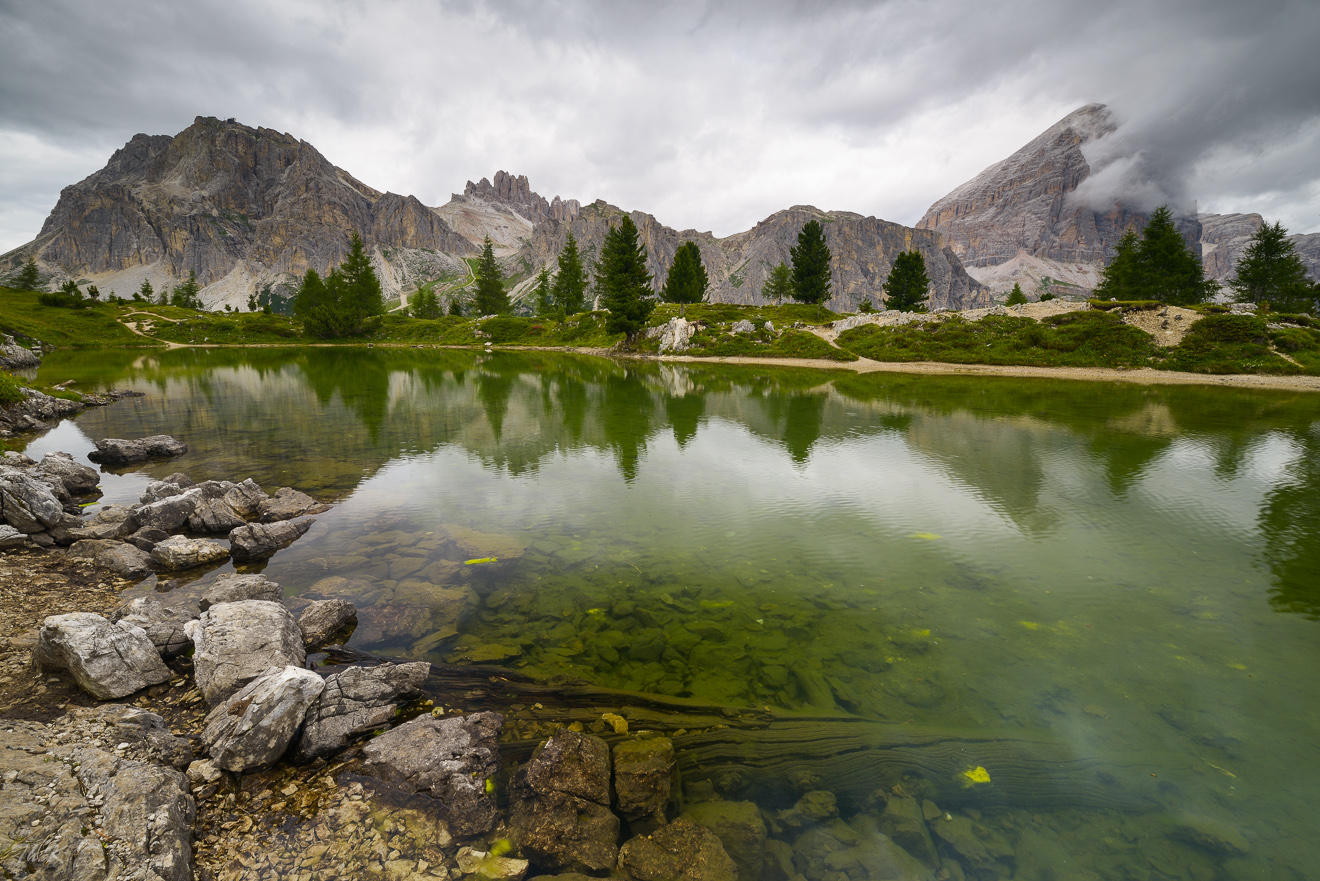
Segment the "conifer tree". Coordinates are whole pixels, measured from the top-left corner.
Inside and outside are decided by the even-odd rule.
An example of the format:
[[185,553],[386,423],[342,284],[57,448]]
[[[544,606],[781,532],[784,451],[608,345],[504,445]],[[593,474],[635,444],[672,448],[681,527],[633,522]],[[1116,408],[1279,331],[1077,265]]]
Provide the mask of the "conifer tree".
[[331,272],[331,279],[338,275],[337,282],[342,285],[342,289],[333,291],[353,328],[352,334],[363,332],[368,320],[384,313],[382,288],[360,236],[354,231],[351,241],[349,254],[336,272]]
[[792,297],[793,283],[791,271],[786,263],[780,262],[770,273],[762,290],[762,298],[772,300],[777,304],[784,300]]
[[1236,264],[1235,276],[1229,283],[1238,302],[1267,303],[1277,312],[1305,312],[1315,307],[1315,293],[1312,283],[1308,279],[1306,267],[1296,253],[1295,247],[1281,223],[1263,224],[1256,232]]
[[136,292],[135,299],[140,299],[148,303],[154,302],[155,292],[149,280],[144,280],[138,291]]
[[473,303],[476,314],[481,316],[506,313],[511,309],[504,285],[504,278],[494,256],[492,239],[486,235],[483,245],[482,253],[475,270],[476,286]]
[[431,320],[441,317],[442,310],[437,296],[430,287],[421,287],[415,293],[410,304],[409,311],[413,318]]
[[1125,301],[1144,299],[1140,281],[1140,260],[1139,256],[1140,242],[1135,229],[1129,228],[1120,239],[1115,248],[1115,256],[1105,268],[1101,280],[1094,292],[1098,298]]
[[294,315],[303,322],[304,328],[311,335],[324,339],[332,338],[338,335],[338,325],[335,306],[332,302],[329,289],[315,269],[309,268],[302,281],[294,298],[293,311]]
[[30,255],[20,274],[16,278],[14,284],[17,289],[31,291],[36,290],[38,285],[40,276],[38,267],[34,257]]
[[708,275],[701,258],[700,250],[694,242],[687,241],[677,249],[674,259],[660,294],[662,299],[668,302],[680,304],[680,314],[684,314],[686,304],[703,302],[708,289]]
[[611,228],[607,235],[595,270],[596,286],[602,306],[610,312],[606,329],[611,333],[625,333],[629,344],[641,330],[655,305],[650,286],[651,276],[646,269],[647,256],[645,247],[639,244],[637,227],[629,216],[625,214],[618,225]]
[[1186,306],[1206,301],[1217,287],[1216,282],[1205,280],[1200,259],[1187,245],[1173,222],[1171,213],[1167,206],[1162,206],[1152,214],[1143,232],[1138,254],[1140,285],[1147,294],[1146,298],[1174,305]]
[[1007,299],[1005,305],[1009,306],[1027,304],[1028,300],[1019,283],[1015,283],[1014,286]]
[[926,273],[924,259],[920,252],[914,250],[901,252],[895,259],[890,272],[883,286],[885,297],[884,303],[887,309],[908,312],[924,312],[930,283]]
[[177,307],[201,310],[203,306],[198,296],[200,289],[195,270],[190,270],[188,279],[179,285],[175,286],[170,296],[170,304]]
[[574,315],[584,310],[587,281],[585,269],[582,263],[575,237],[569,232],[565,245],[558,258],[558,271],[555,278],[553,290],[553,300],[561,316]]
[[832,275],[830,263],[831,254],[826,242],[822,226],[816,219],[805,224],[798,237],[798,244],[790,249],[792,264],[792,296],[800,302],[821,306],[830,299]]
[[536,313],[539,316],[544,317],[552,315],[557,309],[554,301],[553,286],[548,268],[543,267],[537,278],[537,283],[533,293]]
[[461,301],[457,294],[456,294],[451,297],[449,304],[448,313],[451,316],[461,317],[463,314],[463,306]]

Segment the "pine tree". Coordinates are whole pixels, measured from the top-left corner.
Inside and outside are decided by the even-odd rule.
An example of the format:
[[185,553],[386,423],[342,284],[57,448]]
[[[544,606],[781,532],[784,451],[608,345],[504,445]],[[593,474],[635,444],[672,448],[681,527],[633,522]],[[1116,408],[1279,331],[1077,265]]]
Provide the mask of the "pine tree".
[[195,270],[190,270],[188,279],[173,289],[170,298],[170,305],[183,308],[202,310],[203,306],[199,297],[200,285],[197,280]]
[[646,269],[647,256],[645,247],[638,243],[638,230],[631,218],[625,214],[618,225],[611,228],[607,234],[596,269],[596,286],[602,306],[610,312],[606,329],[611,333],[625,333],[629,344],[641,330],[655,305],[650,286],[651,276]]
[[548,268],[543,267],[537,278],[537,282],[534,292],[534,301],[537,316],[546,317],[555,313],[556,307],[554,300],[553,285]]
[[138,291],[135,294],[135,299],[140,299],[148,303],[154,302],[155,292],[149,280],[144,280]]
[[791,270],[785,263],[781,262],[770,273],[762,290],[762,297],[767,300],[772,300],[777,304],[788,298],[792,297],[793,283]]
[[798,237],[798,244],[790,249],[792,264],[792,296],[800,302],[821,306],[830,299],[832,275],[830,263],[831,254],[826,242],[822,226],[818,221],[812,220],[805,224]]
[[408,310],[413,318],[428,320],[433,320],[442,316],[442,310],[437,295],[429,287],[422,287],[417,290],[413,296]]
[[890,272],[883,286],[886,309],[907,312],[924,312],[930,283],[926,273],[924,259],[920,252],[914,250],[901,252],[895,259]]
[[703,302],[708,289],[708,275],[701,258],[700,250],[694,242],[687,241],[677,249],[676,253],[660,295],[667,302],[680,304],[680,314],[684,314],[686,304]]
[[1013,288],[1004,304],[1008,306],[1027,304],[1028,300],[1019,283],[1015,283]]
[[[332,292],[337,294],[340,308],[344,310],[353,329],[349,335],[364,332],[369,320],[384,313],[384,305],[381,285],[367,254],[361,237],[354,231],[351,241],[349,254],[337,270],[338,280],[343,289],[337,291],[331,286]],[[337,274],[332,272],[331,279]]]
[[1116,244],[1114,257],[1106,267],[1101,280],[1094,292],[1098,298],[1125,301],[1143,299],[1140,281],[1140,269],[1139,256],[1140,242],[1135,230],[1129,228]]
[[31,291],[37,290],[40,276],[39,269],[33,256],[29,256],[27,261],[19,275],[16,278],[14,284],[17,289]]
[[571,232],[567,236],[566,243],[558,258],[558,271],[555,278],[553,293],[553,298],[560,315],[565,316],[576,314],[584,310],[587,279],[575,238]]
[[449,316],[461,317],[463,314],[463,306],[461,301],[457,294],[451,296],[449,303],[448,312]]
[[307,333],[322,339],[332,338],[338,335],[338,326],[335,305],[332,301],[329,289],[315,269],[309,268],[302,281],[294,299],[293,310],[294,316],[301,320]]
[[492,240],[487,235],[484,241],[482,253],[475,270],[476,286],[473,303],[475,314],[482,316],[506,313],[511,309],[504,285],[503,275],[494,257]]
[[1229,283],[1238,302],[1266,303],[1277,312],[1304,312],[1314,307],[1315,296],[1312,284],[1308,279],[1306,267],[1296,253],[1294,244],[1288,237],[1287,230],[1278,222],[1262,225],[1253,236],[1251,241],[1237,262],[1235,276]]

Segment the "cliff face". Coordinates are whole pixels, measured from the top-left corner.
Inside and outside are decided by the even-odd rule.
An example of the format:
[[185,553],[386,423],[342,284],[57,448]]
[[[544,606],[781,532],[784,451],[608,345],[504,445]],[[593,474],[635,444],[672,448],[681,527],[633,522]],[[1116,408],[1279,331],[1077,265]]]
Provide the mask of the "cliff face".
[[242,302],[249,292],[269,284],[288,283],[311,267],[323,273],[344,259],[353,230],[360,232],[388,282],[400,274],[387,255],[394,249],[424,249],[454,255],[427,268],[441,272],[459,256],[474,253],[470,243],[452,231],[441,218],[413,197],[377,192],[331,164],[310,144],[272,130],[201,117],[175,137],[138,135],[112,157],[106,168],[65,189],[37,239],[23,250],[75,277],[92,276],[108,291],[118,282],[125,296],[146,277],[161,285],[196,271],[207,303]]
[[[1081,288],[1098,275],[1118,240],[1129,227],[1142,228],[1149,215],[1117,201],[1098,209],[1076,196],[1077,189],[1093,172],[1082,148],[1116,130],[1116,124],[1106,106],[1094,103],[1074,111],[1003,161],[994,164],[932,205],[916,227],[938,232],[973,274],[999,290],[1010,288],[1015,281],[1034,291],[1042,278],[1051,277]],[[1186,240],[1199,250],[1200,226],[1195,218],[1180,218],[1177,222]]]
[[[1203,265],[1207,276],[1225,283],[1235,275],[1234,266],[1264,221],[1260,214],[1202,214],[1198,218],[1202,225],[1202,253]],[[1320,233],[1290,235],[1295,250],[1313,279],[1320,280]]]
[[[838,311],[854,311],[865,298],[880,307],[882,285],[897,255],[906,249],[922,252],[932,286],[929,308],[972,308],[992,304],[989,291],[968,275],[953,251],[941,246],[935,233],[846,212],[823,212],[809,206],[798,206],[772,214],[751,230],[721,238],[694,230],[677,231],[638,211],[630,214],[639,231],[639,241],[647,247],[648,263],[657,291],[663,283],[678,247],[690,240],[697,244],[710,277],[710,301],[743,304],[764,303],[759,293],[775,265],[791,262],[790,250],[804,224],[813,219],[822,223],[831,252],[834,296],[827,305]],[[623,210],[600,201],[583,207],[572,220],[541,222],[517,256],[522,263],[536,267],[553,264],[571,230],[588,264],[597,257],[610,227],[618,223]]]

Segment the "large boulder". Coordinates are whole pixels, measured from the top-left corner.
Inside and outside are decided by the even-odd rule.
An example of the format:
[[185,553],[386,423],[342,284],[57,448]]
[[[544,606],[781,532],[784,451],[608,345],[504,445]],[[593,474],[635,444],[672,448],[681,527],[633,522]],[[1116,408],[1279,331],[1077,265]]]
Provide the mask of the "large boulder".
[[15,469],[0,466],[0,522],[6,522],[25,534],[32,534],[44,531],[63,522],[65,512],[63,506],[49,485]]
[[559,731],[534,753],[532,759],[515,773],[510,790],[511,813],[510,830],[521,851],[537,865],[546,869],[593,873],[612,870],[618,857],[619,819],[610,811],[609,748],[600,738],[569,731]]
[[70,496],[86,495],[96,490],[100,482],[100,474],[97,470],[76,461],[67,453],[56,452],[45,455],[36,469],[38,476],[45,480],[59,483]]
[[195,645],[193,660],[196,682],[209,706],[214,707],[271,667],[304,666],[306,658],[301,634],[291,613],[281,604],[268,601],[248,600],[243,602],[222,603],[212,606],[185,626],[185,632]]
[[766,853],[767,829],[759,808],[752,802],[711,801],[692,804],[685,809],[683,816],[715,834],[728,854],[737,866],[739,877],[745,879],[762,878]]
[[0,524],[0,550],[12,549],[22,547],[27,544],[27,535],[7,524]]
[[39,367],[41,359],[39,354],[18,344],[12,336],[6,334],[0,337],[0,369],[11,370]]
[[110,616],[110,620],[117,623],[121,621],[142,628],[163,658],[170,658],[182,654],[192,648],[192,642],[185,632],[186,625],[200,614],[195,608],[180,606],[169,606],[156,596],[149,595],[135,598],[115,609]]
[[282,487],[276,491],[275,496],[268,498],[259,504],[259,520],[266,523],[288,520],[307,514],[321,513],[329,508],[311,497],[289,487]]
[[46,618],[41,625],[37,644],[33,651],[33,661],[39,670],[65,670],[71,674],[80,687],[98,699],[107,700],[123,697],[150,685],[167,681],[172,675],[161,659],[154,645],[142,629],[124,622],[112,623],[103,617],[92,613],[70,613]]
[[250,560],[263,559],[272,555],[280,549],[287,546],[307,532],[315,520],[308,519],[296,523],[288,521],[270,524],[251,524],[236,528],[229,533],[232,554],[235,560]]
[[336,634],[344,630],[357,621],[357,609],[352,603],[342,599],[314,600],[306,606],[298,616],[298,624],[303,633],[305,646],[309,648],[318,647],[324,644]]
[[302,724],[308,708],[322,692],[325,683],[316,673],[293,666],[269,668],[210,712],[206,718],[202,738],[215,766],[238,773],[267,768],[275,764],[285,752]]
[[185,454],[188,449],[187,445],[168,435],[157,435],[138,439],[116,439],[108,438],[95,442],[96,449],[87,455],[91,461],[112,466],[130,464],[156,458],[176,457]]
[[70,531],[75,540],[87,539],[98,540],[124,540],[139,528],[133,508],[113,504],[102,506],[93,517]]
[[227,501],[228,495],[237,485],[226,481],[205,481],[195,486],[198,493],[198,500],[194,510],[187,520],[187,528],[194,532],[206,534],[226,533],[246,522],[246,518],[239,515]]
[[673,795],[676,762],[672,743],[668,738],[656,737],[646,739],[625,741],[616,745],[613,750],[614,780],[617,810],[625,819],[635,820],[650,816],[663,820],[665,810]]
[[149,504],[167,497],[178,495],[196,485],[192,479],[182,472],[177,472],[159,480],[150,481],[139,500],[143,504]]
[[180,535],[175,535],[157,544],[151,550],[151,558],[164,569],[174,571],[222,563],[229,558],[229,549],[220,543],[204,539],[195,539]]
[[248,600],[264,600],[274,602],[283,602],[284,595],[279,583],[271,581],[265,574],[250,574],[226,573],[218,577],[214,583],[201,598],[199,606],[202,611],[220,603],[237,602]]
[[724,849],[718,837],[708,830],[682,817],[670,824],[659,828],[649,835],[639,835],[626,842],[619,851],[618,868],[637,881],[736,881],[739,877],[737,866]]
[[145,578],[155,570],[154,562],[148,554],[137,547],[120,541],[87,539],[74,542],[69,551],[71,557],[88,560],[94,564],[116,573],[128,579],[137,580]]
[[246,521],[256,520],[260,517],[261,505],[270,498],[253,480],[249,478],[233,486],[224,496],[224,500],[231,510]]
[[366,767],[370,773],[412,792],[425,793],[434,799],[435,811],[454,837],[472,837],[488,831],[497,823],[497,809],[494,782],[499,770],[498,736],[503,724],[503,715],[491,712],[482,712],[466,716],[441,719],[422,716],[387,732],[367,743],[363,749]]
[[176,495],[164,497],[156,501],[141,505],[134,509],[134,517],[140,527],[149,527],[172,533],[182,529],[194,512],[200,499],[200,493],[193,488]]
[[292,756],[294,762],[303,763],[334,754],[349,745],[351,739],[390,724],[401,702],[419,695],[431,667],[426,661],[398,665],[384,664],[373,667],[351,667],[326,677],[324,691],[308,710],[303,729]]

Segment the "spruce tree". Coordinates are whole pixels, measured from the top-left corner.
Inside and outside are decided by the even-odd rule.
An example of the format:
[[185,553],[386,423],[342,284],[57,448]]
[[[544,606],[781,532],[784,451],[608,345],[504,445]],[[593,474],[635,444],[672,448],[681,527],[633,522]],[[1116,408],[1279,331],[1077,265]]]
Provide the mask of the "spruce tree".
[[1027,304],[1028,300],[1019,283],[1015,283],[1013,288],[1004,304],[1008,306]]
[[463,314],[463,306],[458,294],[451,295],[449,303],[448,312],[449,316],[461,317]]
[[1161,206],[1152,215],[1143,232],[1141,245],[1138,252],[1142,286],[1149,294],[1148,298],[1173,305],[1186,306],[1202,302],[1209,298],[1217,286],[1215,282],[1205,280],[1200,260],[1188,246],[1174,224],[1168,206]]
[[295,296],[293,306],[293,315],[302,321],[306,332],[319,338],[326,339],[336,337],[338,328],[335,319],[335,309],[327,286],[315,269],[309,268],[303,279]]
[[135,294],[135,299],[140,299],[148,303],[154,302],[155,292],[149,280],[144,280],[138,291]]
[[482,253],[475,270],[476,286],[474,297],[475,314],[482,316],[506,313],[511,309],[504,285],[503,275],[494,257],[492,240],[486,235],[483,245]]
[[781,262],[770,273],[762,290],[762,297],[767,300],[772,300],[777,304],[784,300],[792,297],[793,285],[791,270],[785,263]]
[[792,264],[792,296],[800,302],[821,306],[830,299],[832,274],[830,264],[831,254],[826,242],[822,226],[818,221],[812,220],[805,224],[798,237],[798,244],[790,249]]
[[884,303],[887,309],[905,312],[924,312],[930,283],[926,273],[924,259],[920,252],[914,250],[901,252],[895,259],[890,272],[883,286],[885,297]]
[[415,293],[410,304],[409,311],[413,318],[431,320],[441,317],[442,311],[437,295],[428,287],[421,287]]
[[15,287],[20,290],[32,291],[37,290],[40,276],[38,267],[34,257],[30,255],[24,267],[15,280]]
[[1251,241],[1237,262],[1235,276],[1229,283],[1238,302],[1267,303],[1277,312],[1304,312],[1314,307],[1315,297],[1313,286],[1308,279],[1306,267],[1296,253],[1294,244],[1288,237],[1287,230],[1278,222],[1262,225],[1253,236]]
[[533,293],[536,315],[543,317],[547,317],[555,313],[556,309],[553,293],[553,285],[548,268],[543,267],[537,278],[537,283]]
[[179,285],[175,286],[170,297],[170,304],[177,307],[202,310],[203,306],[199,298],[200,285],[197,280],[195,270],[190,270],[188,279]]
[[560,315],[565,316],[576,314],[584,310],[587,279],[575,238],[571,232],[567,236],[566,243],[558,258],[558,271],[554,280],[553,298]]
[[[369,320],[384,313],[382,288],[360,236],[354,231],[351,241],[349,254],[336,272],[332,272],[327,282],[336,298],[347,322],[347,335],[354,335],[364,332]],[[333,278],[336,284],[330,284]]]
[[678,248],[661,292],[661,298],[667,302],[680,304],[680,314],[684,314],[686,304],[703,302],[708,289],[708,275],[702,261],[698,246],[692,241],[687,241]]
[[607,234],[596,269],[596,286],[602,306],[609,311],[607,330],[611,333],[625,333],[629,344],[642,329],[655,304],[650,286],[651,276],[646,269],[647,256],[645,247],[639,244],[637,227],[629,216],[625,214],[618,225],[611,228]]
[[1130,227],[1120,239],[1115,248],[1115,255],[1103,272],[1101,280],[1094,292],[1098,298],[1125,301],[1143,299],[1144,292],[1140,284],[1139,239],[1135,231]]

